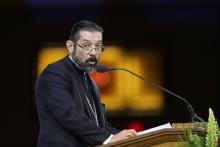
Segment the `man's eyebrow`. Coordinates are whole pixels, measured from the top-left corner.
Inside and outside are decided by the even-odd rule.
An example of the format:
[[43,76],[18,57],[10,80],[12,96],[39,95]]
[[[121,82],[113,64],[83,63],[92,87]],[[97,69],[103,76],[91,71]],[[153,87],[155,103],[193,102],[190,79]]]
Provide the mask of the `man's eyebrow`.
[[84,39],[81,41],[88,41],[90,40]]
[[[87,41],[85,42],[90,42],[90,40],[84,39],[83,38],[82,42]],[[102,40],[98,40],[100,41],[97,41],[97,43],[102,43]]]

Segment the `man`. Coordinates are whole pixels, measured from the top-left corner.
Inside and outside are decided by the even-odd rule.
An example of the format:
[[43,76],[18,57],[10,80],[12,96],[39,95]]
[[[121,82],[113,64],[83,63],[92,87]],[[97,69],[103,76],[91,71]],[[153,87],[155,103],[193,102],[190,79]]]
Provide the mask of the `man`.
[[102,39],[103,29],[94,23],[89,21],[80,21],[73,26],[69,39],[66,43],[69,55],[58,61],[47,66],[41,74],[37,82],[36,89],[36,99],[38,114],[39,116],[40,128],[38,140],[38,147],[79,147],[100,145],[113,142],[131,137],[136,135],[135,130],[124,130],[120,132],[114,128],[106,121],[104,113],[104,106],[100,103],[99,92],[97,86],[93,79],[89,75],[88,73],[94,70],[103,51]]

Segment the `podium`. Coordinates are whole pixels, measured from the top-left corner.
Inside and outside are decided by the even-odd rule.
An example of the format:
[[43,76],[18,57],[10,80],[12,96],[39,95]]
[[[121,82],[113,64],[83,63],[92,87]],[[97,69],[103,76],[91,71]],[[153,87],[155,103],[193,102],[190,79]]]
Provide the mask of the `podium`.
[[[190,126],[184,123],[174,123],[173,125],[172,123],[172,128],[169,128],[156,131],[148,133],[130,138],[123,140],[117,142],[111,143],[104,145],[98,146],[101,147],[176,147],[180,141],[186,141],[187,126]],[[204,136],[205,134],[205,130],[201,128],[196,127],[192,127],[192,133],[200,136]]]

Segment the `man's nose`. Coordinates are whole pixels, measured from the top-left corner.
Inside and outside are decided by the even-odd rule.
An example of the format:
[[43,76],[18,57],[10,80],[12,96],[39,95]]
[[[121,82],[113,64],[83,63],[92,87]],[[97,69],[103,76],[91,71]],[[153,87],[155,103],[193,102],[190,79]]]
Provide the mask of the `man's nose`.
[[97,53],[96,49],[93,47],[92,46],[90,54],[92,55],[96,55]]

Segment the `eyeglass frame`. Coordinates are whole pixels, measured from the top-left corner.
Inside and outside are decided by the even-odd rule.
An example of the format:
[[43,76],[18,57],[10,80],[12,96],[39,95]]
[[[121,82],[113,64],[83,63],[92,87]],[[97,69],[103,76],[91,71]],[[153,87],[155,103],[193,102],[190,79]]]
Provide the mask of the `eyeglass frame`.
[[92,49],[95,49],[96,52],[99,53],[103,52],[104,48],[103,44],[101,44],[101,50],[99,50],[96,48],[89,49],[92,48],[90,47],[92,46],[88,47],[88,50],[86,49],[87,47],[84,47],[76,42],[74,44],[78,45],[83,51],[87,51],[88,53],[92,52]]

